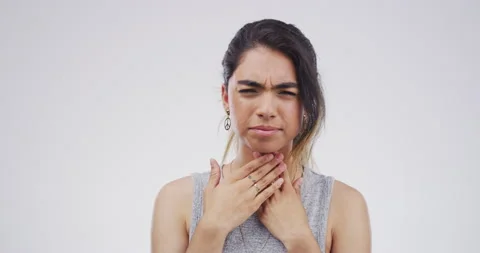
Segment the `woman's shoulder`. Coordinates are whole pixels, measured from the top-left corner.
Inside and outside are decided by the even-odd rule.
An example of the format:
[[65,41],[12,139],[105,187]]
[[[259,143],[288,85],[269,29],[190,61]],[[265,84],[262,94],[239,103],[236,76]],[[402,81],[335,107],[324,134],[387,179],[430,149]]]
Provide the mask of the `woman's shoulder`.
[[175,208],[178,212],[180,208],[183,213],[189,214],[187,213],[190,211],[194,195],[202,192],[208,181],[210,173],[206,171],[207,172],[196,172],[186,176],[170,181],[163,185],[157,194],[156,201],[157,205],[169,206]]
[[342,240],[346,238],[357,238],[351,240],[359,241],[357,245],[362,245],[361,247],[369,248],[370,232],[370,224],[367,204],[362,193],[352,186],[331,176],[326,175],[312,170],[309,175],[312,179],[312,183],[310,188],[316,189],[316,191],[323,191],[321,196],[328,196],[321,199],[327,201],[328,211],[328,215],[327,230],[329,231],[327,241],[337,241],[337,248],[351,249],[341,243],[350,240]]
[[362,219],[368,216],[367,204],[365,199],[362,193],[357,189],[350,185],[339,180],[335,180],[333,184],[332,191],[331,203],[330,203],[332,214],[336,216],[336,220],[350,220],[353,222],[357,222],[354,220]]
[[185,176],[168,182],[162,186],[157,194],[155,202],[155,206],[162,210],[169,209],[175,212],[185,214],[191,204],[193,193],[192,194],[193,184],[193,178],[190,174],[190,176]]
[[171,240],[168,242],[186,246],[188,243],[188,238],[187,233],[189,224],[187,219],[191,205],[193,180],[191,176],[187,176],[173,180],[163,185],[158,192],[154,204],[152,234],[152,245],[156,245],[157,248],[166,243],[166,240]]
[[191,190],[193,186],[193,177],[194,176],[190,175],[189,176],[185,176],[168,182],[161,187],[159,193],[158,191],[158,196],[171,197],[184,197],[190,195],[191,195]]
[[352,201],[356,202],[360,202],[364,201],[363,195],[354,187],[347,184],[342,181],[336,179],[335,177],[318,172],[312,169],[307,170],[308,175],[314,183],[316,185],[322,184],[326,190],[329,190],[332,196],[332,201],[343,203]]
[[[334,237],[342,237],[358,234],[364,234],[363,236],[369,236],[370,232],[370,224],[367,203],[362,193],[352,186],[339,180],[335,180],[333,184],[332,194],[330,206],[329,226],[337,233],[334,233]],[[369,238],[365,237],[366,241]]]
[[342,202],[348,202],[352,201],[357,202],[361,202],[365,201],[363,195],[359,190],[348,184],[339,180],[335,179],[333,185],[333,190],[332,197],[336,197],[334,198]]

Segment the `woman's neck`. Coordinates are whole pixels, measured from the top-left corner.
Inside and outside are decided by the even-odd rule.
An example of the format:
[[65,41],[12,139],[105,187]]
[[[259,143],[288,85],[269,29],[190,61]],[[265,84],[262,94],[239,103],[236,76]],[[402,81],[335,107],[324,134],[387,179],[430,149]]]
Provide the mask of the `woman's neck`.
[[[250,148],[244,145],[241,145],[238,151],[237,155],[229,165],[229,170],[224,172],[228,174],[233,170],[241,169],[245,165],[254,159],[253,152]],[[297,179],[302,176],[303,172],[303,167],[298,165],[293,165],[289,155],[292,149],[292,148],[288,146],[276,152],[284,154],[284,162],[287,166],[287,170],[292,181]]]

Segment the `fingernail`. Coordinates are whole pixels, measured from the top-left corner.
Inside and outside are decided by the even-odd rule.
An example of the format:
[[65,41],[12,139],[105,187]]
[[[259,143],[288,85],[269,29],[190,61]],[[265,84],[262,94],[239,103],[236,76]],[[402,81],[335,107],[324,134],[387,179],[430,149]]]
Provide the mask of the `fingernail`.
[[278,186],[282,186],[280,185],[283,184],[283,180],[284,182],[283,178],[279,178],[281,179],[277,180]]
[[281,153],[277,153],[276,155],[276,159],[279,161],[281,161],[283,158],[283,154]]

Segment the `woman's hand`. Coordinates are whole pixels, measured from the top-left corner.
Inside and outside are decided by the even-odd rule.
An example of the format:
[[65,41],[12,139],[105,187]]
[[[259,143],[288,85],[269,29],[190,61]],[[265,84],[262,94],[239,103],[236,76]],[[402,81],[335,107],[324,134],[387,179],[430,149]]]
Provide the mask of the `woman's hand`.
[[279,177],[285,168],[276,166],[284,160],[282,155],[267,154],[253,160],[241,168],[237,169],[227,178],[220,183],[221,174],[219,165],[215,160],[211,159],[211,174],[207,185],[204,192],[204,214],[200,222],[206,227],[211,228],[225,236],[236,227],[243,223],[249,217],[258,210],[263,203],[276,192],[277,192],[285,180]]
[[[286,246],[287,250],[291,246],[297,245],[301,242],[310,244],[315,242],[313,235],[310,229],[306,212],[301,201],[300,188],[302,178],[297,179],[296,181],[292,183],[287,170],[280,175],[284,180],[283,186],[280,190],[275,192],[268,200],[263,203],[261,208],[257,212],[260,220],[271,233]],[[282,162],[277,167],[286,168],[286,164]]]

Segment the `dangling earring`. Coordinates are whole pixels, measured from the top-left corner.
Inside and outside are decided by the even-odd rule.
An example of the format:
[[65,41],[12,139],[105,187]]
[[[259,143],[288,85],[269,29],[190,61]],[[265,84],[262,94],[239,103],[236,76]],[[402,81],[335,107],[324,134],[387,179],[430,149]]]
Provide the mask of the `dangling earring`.
[[224,122],[224,126],[225,130],[229,131],[228,130],[230,129],[231,125],[231,120],[229,116],[230,116],[230,112],[228,109],[226,110],[227,116]]

